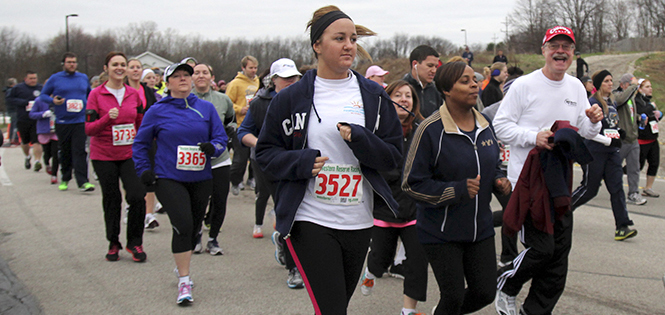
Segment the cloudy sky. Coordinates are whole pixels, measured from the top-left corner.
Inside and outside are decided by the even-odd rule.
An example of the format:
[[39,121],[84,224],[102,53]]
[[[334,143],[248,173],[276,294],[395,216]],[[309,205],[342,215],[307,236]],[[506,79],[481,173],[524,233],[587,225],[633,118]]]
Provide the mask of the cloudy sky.
[[41,40],[49,38],[65,30],[65,15],[74,13],[80,16],[69,18],[70,26],[75,25],[92,34],[109,29],[122,28],[133,22],[155,21],[160,31],[169,28],[177,29],[181,35],[199,34],[208,39],[229,38],[243,38],[286,37],[301,36],[306,39],[305,26],[314,10],[324,5],[335,4],[357,23],[364,25],[378,33],[380,37],[390,37],[397,32],[411,35],[441,36],[458,45],[464,45],[464,33],[460,29],[467,29],[468,44],[481,43],[486,44],[492,42],[495,35],[500,42],[504,37],[505,17],[514,10],[516,0],[499,1],[493,0],[452,1],[448,0],[427,0],[423,1],[391,0],[372,1],[340,0],[333,3],[316,0],[305,1],[301,0],[261,1],[252,0],[236,1],[220,0],[179,1],[169,0],[147,1],[125,0],[103,1],[64,0],[54,1],[5,1],[0,12],[0,26],[14,27],[19,31],[30,34]]

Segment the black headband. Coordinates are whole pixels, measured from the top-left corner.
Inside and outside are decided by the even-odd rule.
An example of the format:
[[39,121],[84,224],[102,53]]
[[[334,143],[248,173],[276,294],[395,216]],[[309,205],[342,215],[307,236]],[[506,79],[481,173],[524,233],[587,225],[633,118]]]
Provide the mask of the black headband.
[[327,27],[335,21],[339,19],[345,18],[351,20],[351,18],[342,11],[332,11],[327,13],[319,19],[312,24],[311,29],[310,35],[311,45],[313,46],[315,42],[319,39]]
[[598,91],[600,88],[600,87],[604,80],[607,76],[611,76],[611,73],[607,70],[603,70],[597,74],[593,79],[593,85]]

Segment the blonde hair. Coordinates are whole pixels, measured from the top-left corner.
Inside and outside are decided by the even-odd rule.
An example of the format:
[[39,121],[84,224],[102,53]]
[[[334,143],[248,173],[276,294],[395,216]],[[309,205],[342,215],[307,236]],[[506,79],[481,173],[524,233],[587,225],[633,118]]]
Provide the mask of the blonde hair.
[[486,79],[490,79],[491,77],[491,72],[490,67],[483,67],[483,75]]
[[449,59],[448,59],[446,63],[462,61],[466,61],[460,56],[454,56]]
[[[325,6],[318,9],[313,13],[312,19],[308,21],[306,29],[310,29],[310,33],[312,25],[326,14],[335,11],[341,11],[338,7],[333,5],[328,5],[330,6]],[[361,25],[355,24],[355,30],[358,38],[377,35],[377,34],[368,28]],[[361,45],[357,44],[357,52],[360,58],[369,60],[371,63],[372,59],[369,54]],[[321,39],[317,39],[317,44]],[[315,52],[315,54],[318,59],[318,56]]]

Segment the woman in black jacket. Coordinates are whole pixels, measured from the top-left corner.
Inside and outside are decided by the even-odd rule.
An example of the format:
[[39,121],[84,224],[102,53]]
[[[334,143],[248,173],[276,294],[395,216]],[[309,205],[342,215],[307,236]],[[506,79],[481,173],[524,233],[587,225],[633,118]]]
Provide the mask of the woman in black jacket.
[[[399,204],[399,216],[396,217],[385,203],[375,203],[373,212],[374,218],[374,225],[372,229],[372,239],[367,260],[367,265],[361,281],[361,291],[365,296],[370,295],[374,285],[374,279],[383,275],[391,264],[396,250],[398,238],[401,239],[408,258],[404,263],[405,268],[404,277],[404,301],[402,314],[415,314],[417,302],[426,300],[427,282],[427,260],[424,250],[418,240],[416,228],[416,202],[401,189],[401,175],[402,167],[393,170],[379,172],[390,187],[394,198]],[[419,101],[415,90],[407,81],[400,80],[390,84],[386,90],[393,102],[402,125],[403,133],[402,149],[405,157],[416,128],[423,119],[419,109]]]
[[440,299],[434,315],[471,313],[481,309],[493,301],[496,284],[496,258],[494,240],[494,230],[490,205],[492,190],[497,189],[506,194],[511,191],[510,183],[500,170],[499,149],[493,128],[487,118],[474,109],[477,98],[478,85],[472,68],[461,62],[452,62],[439,67],[435,76],[436,87],[444,96],[445,101],[438,112],[423,121],[416,132],[405,162],[402,187],[410,196],[417,200],[417,232],[440,289]]
[[[652,187],[656,177],[660,159],[660,151],[658,139],[658,124],[663,115],[651,101],[653,91],[650,80],[641,79],[639,83],[639,92],[635,97],[637,117],[640,121],[640,127],[638,133],[638,142],[640,145],[640,171],[644,166],[647,160],[649,164],[647,171],[647,180],[642,195],[650,197],[659,197],[659,194],[654,191]],[[641,119],[643,113],[647,119]]]
[[504,94],[503,93],[501,86],[504,82],[508,76],[507,67],[505,63],[499,62],[493,63],[490,69],[491,77],[488,84],[483,91],[481,95],[481,100],[484,106],[489,106],[503,99]]

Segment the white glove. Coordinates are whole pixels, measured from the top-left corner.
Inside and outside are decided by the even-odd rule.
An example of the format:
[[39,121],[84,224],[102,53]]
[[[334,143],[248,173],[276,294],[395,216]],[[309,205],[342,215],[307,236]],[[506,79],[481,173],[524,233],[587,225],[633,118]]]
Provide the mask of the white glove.
[[42,117],[44,118],[48,118],[52,116],[53,115],[52,111],[48,110],[47,109],[44,113],[43,111]]

